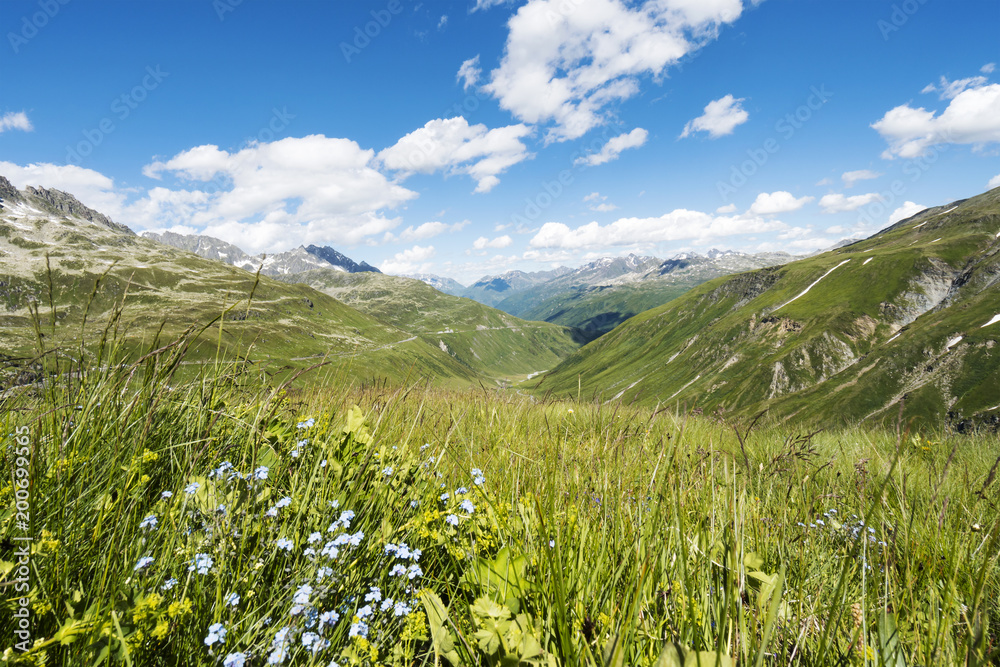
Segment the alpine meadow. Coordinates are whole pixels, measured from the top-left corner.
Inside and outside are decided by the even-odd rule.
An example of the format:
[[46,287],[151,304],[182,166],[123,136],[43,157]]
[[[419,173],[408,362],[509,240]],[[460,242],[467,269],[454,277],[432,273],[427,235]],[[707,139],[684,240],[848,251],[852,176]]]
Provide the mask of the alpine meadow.
[[446,0],[95,2],[4,0],[0,15],[0,664],[72,667],[471,667],[976,667],[1000,664],[1000,8],[996,0],[814,0]]

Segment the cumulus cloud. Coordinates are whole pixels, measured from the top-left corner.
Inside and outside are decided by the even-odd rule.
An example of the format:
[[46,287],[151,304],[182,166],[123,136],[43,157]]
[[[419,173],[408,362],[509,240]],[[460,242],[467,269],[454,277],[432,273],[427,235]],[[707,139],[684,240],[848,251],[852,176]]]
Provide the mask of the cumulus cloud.
[[888,221],[890,225],[910,217],[926,209],[927,207],[907,200],[903,205],[893,211],[890,215]]
[[463,61],[456,75],[456,80],[461,81],[463,85],[463,89],[467,89],[477,84],[481,75],[481,69],[479,66],[479,60],[480,56],[478,54],[473,58]]
[[477,250],[482,250],[488,248],[502,249],[511,245],[513,241],[509,235],[505,235],[491,239],[484,236],[477,238],[473,243],[473,248]]
[[998,187],[1000,187],[1000,174],[996,175],[988,182],[987,187],[991,189]]
[[845,172],[842,176],[842,179],[846,187],[851,187],[859,181],[876,179],[884,174],[875,172],[871,170],[863,169],[865,170],[858,170]]
[[[660,76],[668,66],[715,38],[721,26],[735,21],[743,11],[741,0],[655,0],[636,6],[623,0],[591,0],[587,2],[560,0],[529,0],[509,19],[507,40],[499,67],[493,70],[484,89],[496,98],[501,107],[528,124],[551,124],[546,136],[547,141],[573,140],[606,121],[605,107],[636,95],[642,75]],[[497,4],[489,0],[482,4]]]
[[448,174],[466,173],[478,182],[474,192],[488,192],[499,183],[498,175],[511,166],[532,157],[521,140],[531,134],[531,129],[522,124],[488,130],[484,124],[470,125],[463,116],[449,119],[436,119],[401,138],[395,145],[380,152],[377,159],[388,169],[399,172],[403,178],[413,173],[431,173],[440,170]]
[[922,107],[915,109],[908,104],[895,107],[871,126],[890,144],[881,157],[888,159],[897,157],[914,158],[926,153],[931,147],[943,144],[966,144],[983,145],[1000,141],[1000,84],[991,84],[966,89],[958,93],[950,102],[947,108],[939,115]]
[[452,224],[444,223],[439,221],[427,222],[415,227],[411,225],[407,227],[397,235],[391,232],[386,232],[383,238],[383,242],[394,242],[398,241],[411,242],[425,240],[447,232],[456,232],[460,231],[469,224],[469,221],[465,220],[460,222]]
[[433,264],[428,261],[436,255],[435,246],[424,246],[414,245],[413,247],[397,253],[379,264],[380,270],[388,274],[401,275],[430,272]]
[[528,244],[533,248],[559,248],[568,249],[599,248],[603,246],[635,246],[690,239],[700,242],[731,236],[784,230],[788,227],[782,222],[754,216],[717,216],[697,211],[678,209],[659,217],[645,218],[622,218],[604,226],[594,222],[572,229],[560,222],[546,222]]
[[723,214],[728,214],[737,212],[737,207],[735,203],[732,203],[727,205],[722,206],[716,209],[716,213]]
[[984,74],[990,74],[996,69],[996,64],[991,62],[984,65],[979,70]]
[[679,138],[689,137],[694,132],[703,131],[708,133],[711,138],[715,139],[732,133],[737,126],[746,122],[750,116],[742,107],[743,98],[736,99],[731,94],[711,102],[704,107],[704,114],[688,122]]
[[511,2],[511,0],[475,0],[475,4],[470,11],[472,12],[480,10],[487,9],[503,4],[507,4]]
[[749,209],[749,213],[753,215],[771,215],[795,211],[801,208],[806,204],[814,200],[814,197],[806,196],[800,198],[796,198],[790,193],[786,191],[777,191],[772,193],[760,193],[755,200]]
[[0,133],[5,131],[14,129],[24,131],[31,131],[34,129],[32,124],[23,110],[19,112],[8,112],[0,117]]
[[881,200],[881,196],[877,193],[870,193],[848,197],[842,194],[838,193],[823,196],[819,201],[819,205],[823,208],[823,212],[829,214],[841,212],[852,211],[873,202]]
[[642,146],[647,141],[648,133],[644,128],[635,128],[631,132],[622,134],[612,138],[596,153],[584,156],[575,160],[575,164],[582,164],[594,166],[606,163],[617,159],[622,151]]

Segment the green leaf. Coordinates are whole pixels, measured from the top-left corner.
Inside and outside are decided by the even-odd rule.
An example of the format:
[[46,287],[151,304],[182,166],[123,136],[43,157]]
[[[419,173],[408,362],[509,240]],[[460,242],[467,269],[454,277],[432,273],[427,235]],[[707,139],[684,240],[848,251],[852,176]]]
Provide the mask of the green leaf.
[[743,562],[746,569],[751,570],[761,570],[764,564],[764,559],[755,552],[747,552],[744,556]]
[[433,592],[429,590],[423,590],[419,594],[427,616],[428,624],[430,628],[432,645],[436,656],[442,656],[457,667],[460,665],[460,657],[455,648],[455,640],[446,625],[448,616],[447,610],[440,598]]
[[685,658],[684,667],[734,667],[734,663],[730,657],[724,653],[719,652],[699,651],[692,651],[687,653]]
[[685,651],[679,645],[672,643],[666,643],[663,649],[655,664],[655,667],[684,667]]

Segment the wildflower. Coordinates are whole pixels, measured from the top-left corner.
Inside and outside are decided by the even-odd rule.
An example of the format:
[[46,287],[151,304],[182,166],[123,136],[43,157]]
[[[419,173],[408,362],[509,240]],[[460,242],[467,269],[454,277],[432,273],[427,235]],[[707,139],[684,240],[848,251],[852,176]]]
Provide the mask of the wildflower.
[[473,468],[471,471],[473,478],[474,483],[478,486],[483,484],[486,481],[481,470],[477,468]]
[[825,526],[825,522],[823,520],[819,519],[817,519],[816,522],[817,525],[821,526]]
[[285,627],[277,632],[272,641],[272,651],[268,658],[268,665],[282,664],[287,659],[291,641],[290,633],[292,629]]
[[555,546],[555,541],[551,539],[550,539],[549,543],[549,547],[552,548],[556,547]]
[[439,497],[440,501],[445,502],[449,499],[450,495],[446,492]]
[[367,602],[377,602],[381,600],[381,591],[376,585],[370,588],[370,592],[365,595],[364,600]]
[[191,482],[184,490],[187,495],[192,495],[196,493],[200,486],[200,484],[196,482]]
[[161,498],[162,500],[166,500],[170,499],[173,495],[171,491],[163,491],[161,494]]
[[207,554],[199,553],[195,555],[194,560],[187,570],[192,571],[197,570],[198,574],[206,575],[214,564],[213,559]]
[[291,552],[294,545],[291,539],[285,538],[280,538],[276,541],[276,545],[279,549],[283,549],[287,552]]
[[310,544],[314,544],[322,539],[322,534],[319,532],[312,532],[307,539]]
[[463,495],[468,494],[468,489],[465,487],[460,487],[455,490],[456,495]]
[[417,577],[422,576],[423,572],[419,565],[413,564],[407,568],[407,575],[408,579],[412,580]]
[[228,461],[224,461],[219,467],[211,471],[208,476],[210,479],[214,477],[223,477],[225,473],[233,469],[233,465]]
[[380,611],[384,612],[387,611],[393,607],[395,603],[392,598],[386,598],[380,606]]
[[314,418],[310,418],[308,419],[297,423],[297,428],[300,429],[311,428],[315,422]]
[[320,463],[320,468],[325,468],[327,465],[327,459],[323,459]]
[[395,616],[400,617],[407,616],[412,611],[412,607],[401,601],[395,604],[394,608],[394,612]]
[[253,480],[261,481],[268,479],[269,468],[265,466],[260,466],[254,470],[251,476]]
[[293,598],[293,603],[304,605],[308,604],[313,591],[312,587],[308,584],[305,584],[297,590]]
[[362,531],[358,531],[358,532],[354,534],[349,537],[349,545],[354,547],[359,546],[361,542],[364,537],[364,533]]
[[325,544],[323,549],[320,554],[331,559],[336,559],[339,555],[339,551],[338,546],[335,541],[330,541]]
[[234,592],[228,595],[224,601],[224,605],[233,607],[238,606],[240,602],[240,595]]
[[571,408],[570,407],[567,411],[568,414],[573,414],[574,412],[575,411]]
[[339,614],[335,611],[327,611],[320,614],[319,619],[319,629],[321,632],[324,626],[329,626],[331,627],[339,621]]
[[172,578],[164,582],[161,586],[161,590],[167,591],[170,590],[178,584],[178,580],[176,578]]
[[449,524],[453,526],[457,526],[459,522],[458,515],[450,514],[446,516],[445,521]]
[[393,467],[389,466],[391,467],[387,467],[382,471],[383,475],[389,477],[393,475],[394,471]]
[[420,447],[420,451],[422,452],[429,448],[430,447],[430,443],[426,443]]
[[216,507],[215,512],[219,514],[224,516],[226,513],[226,505],[222,504],[220,504],[220,505]]
[[370,605],[366,605],[359,609],[356,614],[358,618],[363,619],[371,617],[373,613],[373,611]]
[[149,515],[143,519],[139,525],[140,529],[152,530],[156,530],[158,522],[157,517],[153,515]]
[[367,624],[359,620],[351,625],[349,629],[349,637],[359,636],[363,638],[367,638],[369,629]]
[[411,508],[413,508],[415,509],[419,507],[419,501],[417,500],[412,500],[410,504]]
[[324,566],[317,569],[317,581],[321,583],[324,579],[333,575],[333,569]]
[[279,508],[279,509],[290,505],[292,501],[291,497],[285,496],[276,503],[275,507]]
[[140,558],[137,564],[134,568],[134,571],[138,571],[147,567],[153,563],[155,559],[148,556]]
[[396,545],[391,543],[387,543],[384,547],[384,552],[387,554],[391,554],[396,552],[400,548]]
[[327,647],[329,643],[327,640],[312,632],[305,632],[302,637],[302,643],[305,648],[315,655]]
[[473,504],[469,499],[464,499],[460,504],[460,508],[464,511],[470,514],[474,512],[475,508]]
[[307,547],[303,552],[304,555],[308,557],[312,557],[316,555],[316,552],[314,548],[310,547]]
[[245,654],[241,652],[227,654],[223,662],[223,667],[244,667],[246,658]]
[[215,642],[224,644],[227,631],[222,623],[215,623],[208,628],[209,635],[204,639],[204,643],[211,648]]
[[389,574],[394,577],[397,576],[403,576],[407,573],[407,568],[403,565],[398,563],[394,565]]

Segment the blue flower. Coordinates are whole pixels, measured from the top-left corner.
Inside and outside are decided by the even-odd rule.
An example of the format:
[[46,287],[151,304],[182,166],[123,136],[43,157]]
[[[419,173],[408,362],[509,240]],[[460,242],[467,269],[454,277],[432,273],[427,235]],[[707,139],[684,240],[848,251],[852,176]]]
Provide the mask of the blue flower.
[[364,600],[367,602],[376,602],[380,601],[382,597],[380,589],[376,585],[370,588],[370,592],[365,595]]
[[149,515],[143,519],[139,525],[140,529],[156,530],[158,522],[157,517],[153,515]]
[[373,611],[370,605],[365,605],[356,612],[357,618],[363,619],[371,617],[373,613]]
[[223,662],[223,667],[244,667],[246,658],[245,654],[241,652],[227,654]]
[[317,569],[317,582],[322,582],[326,578],[332,576],[334,572],[331,568],[323,566]]
[[260,466],[253,471],[252,475],[252,479],[260,481],[268,479],[269,468],[265,466]]
[[300,429],[311,428],[315,422],[314,418],[310,418],[306,420],[297,423],[297,428]]
[[207,554],[200,553],[196,554],[192,563],[187,570],[192,571],[197,570],[198,574],[206,575],[214,564],[213,559]]
[[359,636],[363,638],[367,638],[368,633],[369,629],[367,624],[359,620],[359,621],[351,625],[349,629],[349,637]]
[[227,654],[223,662],[223,667],[244,667],[246,658],[245,654],[241,652]]
[[321,553],[322,556],[327,557],[331,559],[336,559],[339,555],[339,550],[335,540],[326,543]]
[[155,559],[148,556],[140,558],[137,564],[134,568],[134,571],[138,571],[147,567],[153,563]]
[[163,491],[161,494],[161,499],[166,500],[171,498],[173,494],[171,491]]
[[268,659],[268,664],[281,664],[288,658],[288,651],[291,645],[290,628],[286,627],[277,632],[272,641],[272,651]]
[[449,524],[453,526],[457,526],[459,522],[459,518],[454,514],[450,514],[446,516],[445,521]]
[[455,490],[456,495],[461,495],[468,494],[468,489],[465,487],[460,487]]
[[233,592],[228,595],[224,601],[224,605],[229,606],[237,606],[239,603],[241,598],[237,593]]
[[215,623],[209,627],[208,636],[204,639],[204,643],[211,648],[216,642],[224,644],[227,631],[222,623]]
[[293,541],[287,538],[280,538],[276,541],[276,545],[279,549],[283,549],[287,552],[291,552],[294,545]]
[[401,601],[395,604],[394,609],[394,615],[398,617],[407,616],[413,609],[407,604]]
[[389,466],[391,467],[386,467],[382,472],[384,476],[392,476],[394,471],[393,467]]
[[474,512],[475,508],[473,504],[469,499],[465,499],[460,503],[459,507],[464,511],[470,514]]
[[394,577],[397,576],[404,576],[407,570],[405,566],[398,563],[394,565],[389,574]]
[[380,606],[380,611],[384,612],[387,611],[393,607],[395,603],[392,598],[386,598]]
[[161,585],[161,590],[168,591],[170,590],[178,584],[178,579],[174,578],[169,579]]
[[439,499],[441,500],[439,501],[445,502],[449,499],[450,495],[446,492],[441,495]]
[[275,507],[279,508],[279,509],[290,505],[292,501],[291,497],[285,496],[276,503]]
[[412,500],[410,504],[411,508],[413,508],[415,509],[419,507],[419,501],[417,500]]
[[329,645],[329,641],[312,632],[307,632],[302,635],[302,645],[314,655],[319,653]]
[[413,564],[407,568],[407,575],[408,579],[412,580],[417,577],[422,576],[423,572],[419,565]]
[[310,598],[313,592],[312,587],[308,584],[303,584],[296,592],[293,598],[293,604],[299,604],[304,605],[309,604]]
[[196,482],[191,482],[184,490],[188,495],[192,495],[196,493],[200,486],[200,484]]
[[319,629],[321,632],[324,626],[329,626],[331,627],[339,621],[339,614],[335,611],[327,611],[320,614],[319,619]]
[[477,468],[473,468],[471,471],[473,478],[474,483],[478,486],[482,485],[486,481],[481,470]]

